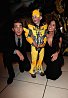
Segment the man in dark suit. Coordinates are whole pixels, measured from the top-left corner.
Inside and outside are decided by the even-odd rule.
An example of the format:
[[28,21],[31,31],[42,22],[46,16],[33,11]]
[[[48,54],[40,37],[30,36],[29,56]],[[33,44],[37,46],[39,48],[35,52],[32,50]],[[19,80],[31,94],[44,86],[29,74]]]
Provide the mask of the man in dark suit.
[[19,64],[19,68],[20,72],[29,71],[31,67],[31,66],[26,54],[26,42],[24,41],[26,41],[23,30],[23,26],[21,20],[22,19],[18,19],[14,20],[12,29],[13,33],[12,31],[11,34],[10,33],[8,37],[7,48],[4,50],[6,50],[3,57],[4,64],[7,68],[9,76],[8,81],[7,79],[7,84],[11,84],[13,81],[13,79],[15,76],[14,70],[12,64],[13,61],[17,61]]

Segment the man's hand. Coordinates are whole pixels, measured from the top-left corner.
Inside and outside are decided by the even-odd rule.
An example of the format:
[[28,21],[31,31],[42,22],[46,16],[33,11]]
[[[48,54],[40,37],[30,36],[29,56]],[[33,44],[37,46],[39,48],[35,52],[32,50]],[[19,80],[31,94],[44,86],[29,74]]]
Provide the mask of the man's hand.
[[16,54],[19,56],[20,60],[22,60],[23,62],[24,58],[24,57],[22,53],[18,50],[16,50]]

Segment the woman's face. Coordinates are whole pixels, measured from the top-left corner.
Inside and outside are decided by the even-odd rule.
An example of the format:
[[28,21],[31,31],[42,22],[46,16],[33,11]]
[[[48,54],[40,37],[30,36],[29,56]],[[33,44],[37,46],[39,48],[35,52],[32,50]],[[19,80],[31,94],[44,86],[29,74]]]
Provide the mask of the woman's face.
[[56,28],[56,24],[54,20],[52,21],[51,21],[48,27],[48,31],[50,32],[54,32]]

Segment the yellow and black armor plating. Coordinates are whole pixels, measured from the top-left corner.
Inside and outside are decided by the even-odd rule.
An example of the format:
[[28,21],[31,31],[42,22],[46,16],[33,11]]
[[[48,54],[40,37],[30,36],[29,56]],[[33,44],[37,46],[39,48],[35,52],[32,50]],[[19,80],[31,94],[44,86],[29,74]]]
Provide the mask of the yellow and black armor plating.
[[[31,45],[31,57],[32,59],[31,68],[29,72],[32,74],[36,74],[34,73],[38,71],[43,72],[42,63],[44,55],[44,46],[46,43],[46,39],[47,41],[45,34],[45,30],[47,29],[47,25],[40,26],[40,27],[29,24],[28,27],[28,29],[24,28],[26,39]],[[37,48],[33,45],[33,41],[35,41],[35,42],[38,46],[42,46],[38,48]]]

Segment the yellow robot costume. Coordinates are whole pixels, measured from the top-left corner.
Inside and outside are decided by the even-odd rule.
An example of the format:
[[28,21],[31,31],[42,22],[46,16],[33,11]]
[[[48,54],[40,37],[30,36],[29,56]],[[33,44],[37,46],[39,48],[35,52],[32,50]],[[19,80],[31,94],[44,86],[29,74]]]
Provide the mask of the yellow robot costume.
[[[46,44],[46,40],[47,40],[45,35],[45,31],[47,28],[47,24],[45,25],[39,26],[28,24],[28,29],[24,28],[26,39],[31,45],[31,57],[32,59],[31,68],[29,72],[31,73],[29,74],[34,74],[39,71],[40,74],[41,72],[44,73],[42,66],[42,63],[44,55],[44,45]],[[34,46],[33,41],[39,46],[41,47],[37,48]],[[38,17],[40,15],[39,12],[35,11],[35,13]],[[34,16],[34,13],[33,14]]]

